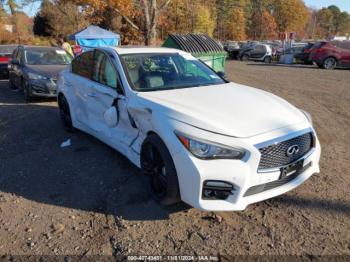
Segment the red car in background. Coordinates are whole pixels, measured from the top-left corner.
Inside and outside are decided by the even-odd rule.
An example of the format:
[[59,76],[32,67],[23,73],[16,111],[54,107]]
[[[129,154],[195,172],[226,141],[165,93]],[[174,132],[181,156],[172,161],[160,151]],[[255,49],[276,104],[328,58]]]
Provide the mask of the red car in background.
[[13,52],[17,47],[17,45],[0,45],[0,77],[3,78],[8,78],[9,74],[8,67],[9,61],[11,58]]
[[309,58],[312,62],[314,62],[321,68],[327,69],[329,70],[334,69],[338,66],[345,67],[350,67],[350,41],[334,41],[332,42],[320,42],[315,44],[312,48]]

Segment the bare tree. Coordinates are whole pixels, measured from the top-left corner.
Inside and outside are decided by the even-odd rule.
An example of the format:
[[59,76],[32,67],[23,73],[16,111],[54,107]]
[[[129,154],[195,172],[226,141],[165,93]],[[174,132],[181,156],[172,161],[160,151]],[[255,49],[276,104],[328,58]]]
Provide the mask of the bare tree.
[[157,37],[157,25],[159,16],[167,7],[171,1],[172,0],[166,0],[163,4],[159,6],[159,2],[156,1],[158,0],[141,0],[142,8],[145,18],[145,33],[144,31],[145,39],[145,44],[148,45],[152,45],[156,39]]

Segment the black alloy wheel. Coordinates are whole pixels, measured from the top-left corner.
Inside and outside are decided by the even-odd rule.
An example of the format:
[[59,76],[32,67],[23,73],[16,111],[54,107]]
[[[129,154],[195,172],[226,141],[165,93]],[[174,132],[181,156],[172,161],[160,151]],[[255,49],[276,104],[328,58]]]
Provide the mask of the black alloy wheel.
[[337,64],[337,60],[333,57],[330,57],[326,58],[323,62],[323,67],[328,70],[332,70],[336,68]]
[[180,201],[180,197],[179,190],[177,174],[172,158],[166,146],[162,140],[158,136],[154,134],[150,134],[145,140],[142,147],[141,154],[141,167],[145,175],[149,176],[153,197],[160,203],[164,205],[169,205],[174,204]]

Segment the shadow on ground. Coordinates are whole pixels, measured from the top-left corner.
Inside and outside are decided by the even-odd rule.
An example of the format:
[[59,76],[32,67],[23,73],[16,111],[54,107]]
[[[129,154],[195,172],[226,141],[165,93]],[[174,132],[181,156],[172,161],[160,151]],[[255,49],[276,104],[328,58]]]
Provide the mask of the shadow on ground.
[[[55,101],[38,99],[36,103],[28,104],[24,102],[21,92],[13,92],[1,83],[0,90],[0,191],[10,193],[34,201],[47,204],[89,211],[111,214],[132,220],[147,220],[166,219],[172,213],[188,208],[184,203],[171,207],[161,207],[151,197],[148,178],[141,175],[140,170],[131,164],[125,157],[96,139],[82,132],[67,133],[61,125]],[[61,142],[71,139],[72,146],[60,148]]]

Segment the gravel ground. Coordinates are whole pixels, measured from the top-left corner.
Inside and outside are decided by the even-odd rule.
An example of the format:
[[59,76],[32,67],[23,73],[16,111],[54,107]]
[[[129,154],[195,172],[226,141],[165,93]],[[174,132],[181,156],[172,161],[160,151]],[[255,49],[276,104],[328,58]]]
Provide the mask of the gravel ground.
[[[82,257],[92,255],[107,255],[111,258],[121,255],[213,255],[228,260],[234,255],[350,255],[350,176],[350,156],[347,144],[350,133],[350,70],[325,71],[315,67],[297,66],[281,66],[228,61],[226,70],[228,77],[235,82],[267,90],[286,99],[298,107],[308,111],[312,114],[322,147],[321,173],[314,176],[298,188],[282,196],[250,206],[243,212],[202,212],[181,204],[171,207],[161,207],[151,199],[147,181],[127,159],[92,137],[81,132],[70,134],[63,130],[58,116],[56,101],[39,100],[31,104],[24,103],[22,93],[11,92],[6,81],[0,82],[0,255],[78,255]],[[70,138],[72,143],[71,147],[61,148],[59,144]],[[310,256],[304,258],[312,260]]]

